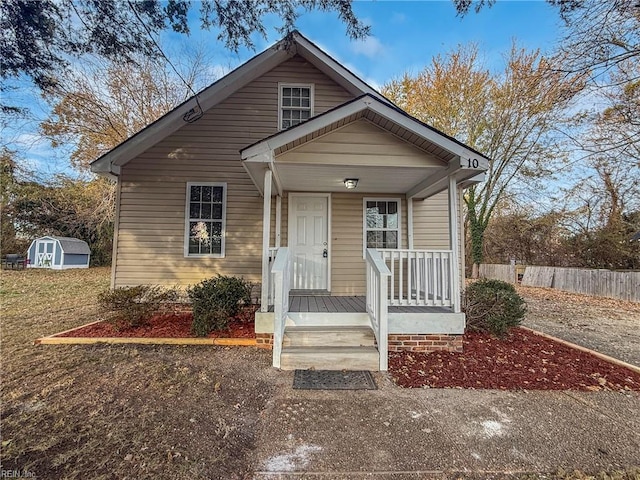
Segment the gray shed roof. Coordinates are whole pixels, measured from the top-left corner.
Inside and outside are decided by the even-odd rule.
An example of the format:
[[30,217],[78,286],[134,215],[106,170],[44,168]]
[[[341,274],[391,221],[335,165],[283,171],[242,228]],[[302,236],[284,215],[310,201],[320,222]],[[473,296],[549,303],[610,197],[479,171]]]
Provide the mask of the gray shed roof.
[[89,254],[91,253],[90,249],[88,245],[85,241],[75,238],[65,237],[52,236],[49,237],[58,240],[65,254]]

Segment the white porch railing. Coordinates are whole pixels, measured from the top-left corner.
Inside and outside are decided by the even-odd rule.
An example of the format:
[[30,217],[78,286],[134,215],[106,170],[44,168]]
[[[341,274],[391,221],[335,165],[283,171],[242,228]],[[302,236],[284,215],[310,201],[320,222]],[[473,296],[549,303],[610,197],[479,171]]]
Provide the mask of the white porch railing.
[[290,278],[290,260],[289,249],[285,247],[279,248],[271,269],[271,273],[273,277],[274,293],[274,322],[273,345],[273,366],[279,369],[285,324],[289,306]]
[[385,264],[379,251],[375,249],[367,249],[366,254],[366,281],[367,285],[366,296],[366,308],[377,342],[380,360],[379,367],[381,371],[388,371],[388,300],[387,296],[389,279],[391,273]]
[[457,273],[452,258],[452,250],[421,250],[395,249],[393,250],[379,250],[386,265],[390,271],[389,294],[389,306],[438,306],[455,307],[456,297],[454,290],[454,277]]

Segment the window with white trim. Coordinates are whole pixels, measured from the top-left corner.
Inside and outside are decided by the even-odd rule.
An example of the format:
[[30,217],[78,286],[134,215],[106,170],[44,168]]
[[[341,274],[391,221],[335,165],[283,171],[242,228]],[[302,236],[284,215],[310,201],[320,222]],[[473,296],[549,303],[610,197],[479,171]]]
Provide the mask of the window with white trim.
[[382,198],[378,199],[374,198],[364,198],[364,251],[368,248],[389,249],[395,249],[400,248],[400,233],[401,215],[400,211],[401,199],[396,199]]
[[187,183],[185,226],[185,256],[203,256],[224,257],[225,248],[226,187],[226,183],[191,183]]
[[307,120],[313,116],[313,102],[314,92],[313,85],[293,84],[279,84],[279,128],[283,130],[301,123]]

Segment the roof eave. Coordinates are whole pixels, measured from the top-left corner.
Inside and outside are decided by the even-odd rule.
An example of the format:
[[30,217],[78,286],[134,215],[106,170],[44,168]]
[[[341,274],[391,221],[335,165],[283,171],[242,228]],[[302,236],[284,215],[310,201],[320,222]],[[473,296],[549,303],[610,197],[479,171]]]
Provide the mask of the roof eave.
[[393,103],[365,82],[301,34],[296,31],[293,34],[297,47],[297,53],[312,63],[317,68],[335,81],[352,94],[358,96],[364,94],[368,94],[383,102],[391,104]]
[[296,51],[287,51],[283,49],[281,41],[273,46],[249,60],[202,91],[195,96],[191,97],[181,104],[129,138],[90,164],[91,171],[95,173],[119,176],[119,168],[188,123],[183,119],[187,114],[201,107],[205,112],[256,78],[272,69],[285,59],[293,55]]
[[390,102],[378,92],[332,58],[298,32],[293,32],[294,48],[285,50],[285,39],[279,42],[246,62],[205,89],[196,96],[192,96],[180,105],[91,163],[91,172],[114,178],[119,175],[119,168],[186,124],[185,115],[198,108],[198,100],[203,112],[208,110],[240,88],[279,64],[288,57],[299,54],[354,95],[369,94],[383,102]]

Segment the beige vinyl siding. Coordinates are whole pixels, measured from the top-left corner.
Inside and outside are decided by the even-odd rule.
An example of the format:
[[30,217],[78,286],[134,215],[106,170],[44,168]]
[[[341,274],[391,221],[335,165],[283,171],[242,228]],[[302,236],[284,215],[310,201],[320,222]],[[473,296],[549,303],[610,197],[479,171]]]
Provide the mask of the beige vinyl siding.
[[[398,195],[381,195],[373,193],[344,193],[331,193],[332,208],[332,233],[331,242],[332,254],[331,258],[332,280],[331,294],[337,296],[366,295],[365,263],[362,253],[364,229],[363,220],[363,198],[401,198],[401,248],[408,249],[406,198]],[[413,212],[414,220],[414,248],[429,250],[449,250],[448,193],[446,190],[426,200],[414,200]],[[286,237],[287,229],[283,212],[283,223],[282,246],[286,245]],[[461,215],[459,235],[463,235],[463,220]],[[461,244],[460,251],[462,263],[464,250]],[[462,190],[458,199],[462,202]]]
[[[388,198],[398,198],[398,195],[380,195],[373,193],[335,193],[331,195],[332,207],[332,216],[331,257],[332,279],[331,293],[338,296],[351,295],[366,295],[365,261],[363,257],[363,197]],[[407,248],[406,207],[406,200],[401,198],[401,248]]]
[[[385,198],[401,198],[401,248],[408,248],[407,229],[407,211],[405,198],[397,195],[381,195],[374,193],[344,193],[331,193],[331,209],[332,213],[331,226],[331,294],[339,296],[366,295],[365,262],[363,258],[363,197]],[[414,201],[414,249],[449,249],[448,201],[447,192],[445,191],[429,199],[422,201]],[[288,218],[288,197],[284,196],[282,202],[282,221],[281,246],[287,246]],[[275,197],[272,212],[272,229],[275,229]],[[272,232],[272,246],[275,237]]]
[[[262,219],[263,201],[241,163],[239,150],[277,131],[278,111],[278,82],[313,83],[315,90],[315,114],[319,114],[354,97],[303,59],[296,56],[247,85],[205,113],[202,118],[183,127],[123,167],[120,182],[119,220],[116,234],[113,286],[143,284],[192,284],[217,273],[243,276],[252,282],[259,282],[261,273]],[[185,212],[186,182],[227,182],[226,231],[225,258],[184,257]],[[286,199],[283,199],[283,232],[286,232]]]
[[408,167],[443,166],[442,162],[378,126],[365,119],[362,119],[351,123],[318,138],[292,149],[277,157],[277,163],[300,163],[324,165],[335,165],[386,166]]
[[[424,200],[414,200],[414,248],[419,249],[443,249],[447,250],[450,248],[449,237],[448,190],[446,190]],[[459,253],[459,264],[462,281],[464,278],[464,225],[463,204],[463,191],[459,188],[458,193],[458,231]]]
[[446,190],[424,200],[414,200],[413,207],[413,211],[414,221],[413,225],[414,237],[414,249],[449,249],[448,198],[448,193]]

